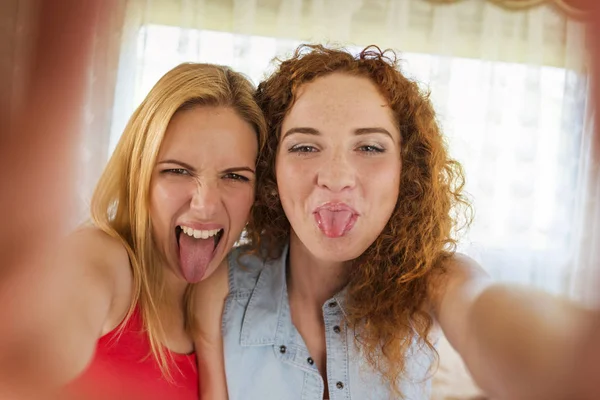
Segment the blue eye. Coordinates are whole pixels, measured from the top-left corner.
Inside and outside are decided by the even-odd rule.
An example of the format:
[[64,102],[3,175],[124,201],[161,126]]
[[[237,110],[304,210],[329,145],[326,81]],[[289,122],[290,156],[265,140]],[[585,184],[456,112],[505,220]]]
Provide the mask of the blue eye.
[[166,169],[160,172],[164,173],[176,175],[192,175],[186,169],[180,168],[175,168],[171,169]]
[[377,146],[371,145],[362,145],[364,146],[360,146],[359,149],[361,152],[370,153],[381,153],[385,152],[385,149]]
[[319,151],[313,146],[309,145],[296,145],[287,150],[291,153],[311,153]]
[[234,173],[228,173],[223,176],[223,178],[231,180],[245,182],[249,182],[250,180],[250,179],[242,175],[241,175]]

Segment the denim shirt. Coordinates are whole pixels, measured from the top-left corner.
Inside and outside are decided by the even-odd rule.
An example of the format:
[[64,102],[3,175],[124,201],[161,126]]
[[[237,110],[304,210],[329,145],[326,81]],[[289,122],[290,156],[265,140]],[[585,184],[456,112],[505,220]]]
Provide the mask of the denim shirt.
[[[278,260],[266,261],[254,255],[247,255],[247,246],[233,250],[229,256],[229,294],[225,303],[222,326],[224,340],[225,362],[229,400],[292,400],[322,400],[324,395],[324,382],[306,347],[304,341],[292,322],[286,284],[286,270],[287,246]],[[326,363],[329,400],[365,400],[394,399],[389,384],[385,383],[379,374],[362,358],[354,340],[354,332],[344,323],[344,291],[324,303],[322,308],[326,335]],[[431,356],[414,344],[407,353],[407,373],[398,385],[406,400],[424,400],[430,398],[429,368],[431,364]]]

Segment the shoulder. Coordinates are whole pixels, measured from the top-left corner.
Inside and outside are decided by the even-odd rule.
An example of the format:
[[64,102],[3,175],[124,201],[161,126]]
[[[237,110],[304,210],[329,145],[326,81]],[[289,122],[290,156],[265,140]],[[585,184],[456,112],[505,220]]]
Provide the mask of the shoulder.
[[122,242],[118,239],[112,236],[100,229],[94,226],[88,226],[86,225],[79,228],[72,233],[66,238],[65,245],[70,247],[72,251],[84,253],[87,258],[94,260],[102,260],[102,263],[106,264],[106,261],[124,262],[123,261],[129,262],[128,254]]
[[112,236],[100,229],[94,226],[83,226],[78,229],[68,236],[64,245],[68,247],[68,252],[78,259],[83,260],[90,266],[91,272],[100,280],[112,284],[117,290],[125,281],[127,288],[131,282],[132,276],[128,251],[123,242],[118,238]]
[[460,325],[457,321],[464,320],[465,314],[475,300],[492,282],[489,276],[475,260],[463,254],[455,253],[443,259],[438,266],[431,274],[428,280],[428,310],[445,331],[451,325]]
[[258,257],[252,254],[252,246],[241,246],[233,249],[212,274],[194,286],[192,294],[193,302],[193,326],[192,331],[197,348],[201,348],[205,351],[212,351],[222,339],[223,322],[231,312],[232,307],[235,303],[244,311],[262,268],[263,261]]
[[428,281],[428,297],[433,300],[443,297],[450,290],[472,283],[476,283],[484,281],[489,278],[487,274],[477,261],[464,254],[458,253],[454,253],[441,260],[435,269],[430,275]]
[[234,247],[227,256],[212,274],[194,285],[194,299],[196,310],[204,310],[214,304],[223,302],[228,295],[235,294],[252,290],[262,268],[262,261],[256,256],[252,254],[252,247],[248,246]]
[[82,226],[66,238],[64,245],[68,251],[77,262],[72,264],[77,268],[86,268],[85,273],[89,274],[92,279],[92,285],[110,295],[110,306],[105,324],[102,330],[103,334],[110,331],[120,323],[126,314],[131,304],[133,276],[128,252],[122,241],[118,238],[113,236],[94,226]]

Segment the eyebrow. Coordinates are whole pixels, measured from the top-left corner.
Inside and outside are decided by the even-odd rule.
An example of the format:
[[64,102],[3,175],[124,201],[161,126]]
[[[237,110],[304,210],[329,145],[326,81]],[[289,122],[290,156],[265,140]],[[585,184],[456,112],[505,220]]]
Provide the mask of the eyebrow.
[[194,167],[188,164],[181,161],[176,160],[172,159],[166,159],[168,160],[164,160],[157,163],[157,165],[166,164],[173,164],[178,165],[193,172],[195,172],[196,171]]
[[[164,160],[157,163],[157,165],[166,164],[173,164],[178,165],[192,172],[196,172],[196,169],[192,166],[184,162],[172,159],[167,159],[169,160]],[[255,171],[251,168],[247,166],[239,166],[235,167],[231,167],[224,170],[221,172],[228,173],[245,171],[250,173],[255,174]]]
[[[291,135],[296,134],[321,135],[321,132],[316,129],[308,127],[296,127],[290,129],[282,136],[282,140]],[[379,133],[384,134],[388,136],[393,139],[392,135],[387,129],[380,127],[367,127],[365,128],[359,128],[354,130],[354,135],[362,135],[375,133]]]
[[226,169],[222,172],[229,173],[236,172],[240,172],[244,171],[249,172],[253,174],[255,174],[255,172],[252,168],[245,166],[242,166],[238,167],[234,167]]
[[321,135],[321,133],[317,130],[313,128],[305,127],[294,127],[296,128],[292,128],[285,132],[281,139],[282,140],[289,136],[293,134],[298,134]]
[[375,133],[379,133],[387,135],[392,139],[393,139],[393,137],[391,133],[386,129],[381,127],[368,127],[366,128],[361,128],[357,129],[354,131],[355,135],[361,135]]

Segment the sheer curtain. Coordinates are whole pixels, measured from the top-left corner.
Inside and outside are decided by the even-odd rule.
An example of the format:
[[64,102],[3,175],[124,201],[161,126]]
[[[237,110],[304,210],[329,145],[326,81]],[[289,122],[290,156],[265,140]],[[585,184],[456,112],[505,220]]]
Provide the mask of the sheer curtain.
[[403,70],[430,91],[453,156],[463,163],[467,177],[467,190],[472,197],[476,212],[475,222],[461,243],[461,249],[478,260],[497,278],[536,285],[551,291],[583,297],[573,271],[590,260],[579,255],[588,204],[591,161],[588,145],[591,127],[585,123],[588,81],[585,71],[585,26],[563,14],[550,4],[518,12],[506,10],[490,2],[471,0],[441,5],[422,0],[271,0],[267,1],[155,0],[130,0],[128,4],[125,45],[122,52],[109,151],[113,148],[128,117],[150,88],[164,72],[181,62],[198,61],[226,64],[245,73],[256,83],[269,71],[273,57],[286,57],[301,42],[341,43],[356,51],[372,43],[401,50]]

